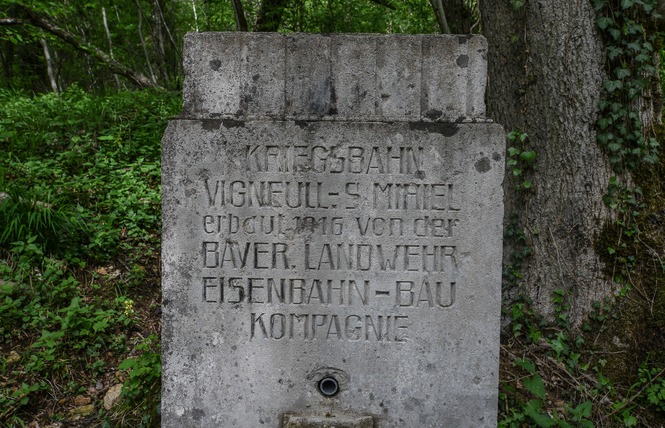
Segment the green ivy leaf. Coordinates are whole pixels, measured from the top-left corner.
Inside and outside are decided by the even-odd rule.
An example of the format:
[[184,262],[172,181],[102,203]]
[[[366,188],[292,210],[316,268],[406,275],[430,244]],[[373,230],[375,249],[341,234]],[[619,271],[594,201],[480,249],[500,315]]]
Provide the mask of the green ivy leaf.
[[610,17],[604,16],[602,16],[597,18],[597,24],[600,29],[603,30],[607,29],[610,26],[614,24],[614,20]]
[[544,428],[548,428],[553,426],[557,423],[547,414],[540,413],[542,406],[542,402],[539,400],[532,400],[527,402],[524,408],[525,414],[532,418],[536,422],[537,426]]
[[622,414],[624,426],[626,427],[630,427],[637,426],[638,421],[636,417],[630,414],[629,410],[624,410]]
[[626,46],[630,49],[636,52],[641,51],[639,42],[631,42],[626,44]]
[[524,359],[516,359],[515,362],[516,365],[522,368],[528,372],[532,374],[534,374],[536,370],[536,367],[534,363],[530,360],[526,358]]
[[535,162],[537,155],[535,151],[531,150],[529,151],[525,151],[520,154],[520,159],[529,164],[531,164]]
[[613,60],[624,53],[623,49],[613,46],[609,46],[607,49],[608,53],[609,60]]
[[619,80],[607,80],[609,81],[605,81],[603,85],[606,90],[610,93],[611,93],[622,88],[623,86],[622,82]]
[[631,74],[630,70],[623,68],[619,68],[615,69],[615,74],[618,79],[622,79],[626,77],[629,77]]
[[579,421],[584,418],[588,418],[591,414],[592,406],[590,401],[585,401],[577,406],[576,408],[572,410],[572,412],[576,421]]
[[532,377],[524,379],[523,383],[526,389],[528,390],[537,397],[544,400],[546,396],[545,386],[543,380],[541,376],[535,373]]

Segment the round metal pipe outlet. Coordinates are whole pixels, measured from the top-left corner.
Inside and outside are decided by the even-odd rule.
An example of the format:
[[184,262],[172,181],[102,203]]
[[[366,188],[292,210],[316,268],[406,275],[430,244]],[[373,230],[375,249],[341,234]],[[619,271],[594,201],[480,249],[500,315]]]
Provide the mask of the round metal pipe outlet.
[[325,377],[318,383],[319,390],[324,396],[331,397],[335,395],[339,392],[339,385],[336,379],[332,377]]

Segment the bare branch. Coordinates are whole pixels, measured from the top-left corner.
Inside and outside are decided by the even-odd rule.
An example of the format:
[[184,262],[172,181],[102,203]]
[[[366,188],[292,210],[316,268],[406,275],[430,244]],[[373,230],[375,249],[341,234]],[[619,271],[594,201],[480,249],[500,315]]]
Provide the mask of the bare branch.
[[25,23],[25,22],[19,19],[13,18],[0,18],[0,25],[21,25]]
[[76,49],[92,56],[107,66],[111,72],[124,76],[141,87],[163,89],[163,88],[141,73],[131,69],[115,60],[98,48],[83,41],[78,37],[66,30],[49,21],[27,7],[21,6],[21,9],[25,12],[28,17],[30,24],[43,29],[69,44]]
[[396,7],[388,0],[369,0],[372,2],[387,8],[392,10],[396,10]]

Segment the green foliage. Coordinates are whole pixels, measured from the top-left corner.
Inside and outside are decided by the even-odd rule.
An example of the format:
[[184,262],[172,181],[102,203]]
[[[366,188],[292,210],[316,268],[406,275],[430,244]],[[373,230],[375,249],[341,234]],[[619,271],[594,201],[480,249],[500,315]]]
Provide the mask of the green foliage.
[[[0,364],[0,425],[23,426],[49,393],[56,396],[64,391],[73,395],[86,392],[118,369],[119,360],[127,355],[131,331],[135,329],[138,315],[133,301],[153,292],[146,285],[146,272],[159,254],[160,206],[160,141],[167,118],[175,114],[179,106],[179,95],[147,92],[121,93],[104,97],[90,95],[74,87],[59,96],[51,94],[32,97],[14,92],[0,92],[0,153],[0,180],[7,195],[0,204],[2,231],[0,243],[0,345],[15,352],[18,357]],[[153,338],[148,345],[136,347],[140,355],[131,369],[127,389],[124,419],[149,415],[148,420],[157,421],[154,411],[159,395],[159,358]],[[107,267],[111,259],[122,268]],[[144,405],[149,398],[154,400],[149,410]]]
[[[581,354],[574,351],[584,345],[581,338],[572,339],[570,327],[566,314],[569,308],[566,294],[562,291],[555,291],[553,298],[555,305],[555,321],[554,325],[548,323],[530,309],[527,302],[513,303],[513,317],[511,321],[514,333],[512,341],[527,340],[525,349],[531,355],[520,358],[513,356],[512,362],[517,380],[514,384],[504,379],[501,387],[504,392],[499,399],[504,403],[500,410],[499,427],[507,427],[516,428],[524,426],[551,427],[593,427],[593,395],[588,392],[585,385],[579,384],[577,391],[551,390],[559,388],[553,380],[564,378],[576,379],[579,373],[584,373],[588,367],[579,364]],[[560,403],[553,409],[550,403],[556,399]],[[530,331],[528,337],[520,333],[526,330]],[[521,326],[515,335],[515,323]],[[563,403],[562,399],[570,400]]]
[[532,182],[524,177],[526,173],[533,169],[537,159],[536,152],[528,148],[529,142],[527,134],[520,131],[514,130],[508,133],[507,137],[511,145],[507,148],[508,154],[507,166],[517,181],[516,188],[519,190],[527,190],[532,188]]
[[[636,103],[641,96],[650,93],[657,79],[658,71],[654,62],[656,35],[647,35],[644,23],[659,16],[655,12],[656,0],[594,0],[594,6],[598,16],[597,23],[606,40],[607,70],[608,78],[603,85],[605,92],[599,106],[600,116],[597,122],[598,131],[597,136],[598,142],[608,153],[610,162],[616,174],[633,173],[642,168],[647,168],[658,162],[659,142],[651,130],[642,128],[642,122]],[[635,211],[639,211],[639,189],[631,189],[615,176],[610,183],[609,190],[605,200],[609,206]]]
[[2,189],[0,186],[0,191],[5,190],[5,198],[0,197],[0,247],[8,248],[12,242],[29,242],[40,246],[47,253],[58,253],[64,249],[75,248],[87,235],[88,231],[87,226],[81,217],[78,207],[60,203],[48,190],[42,196],[33,190],[27,190],[16,187]]
[[[112,88],[126,89],[132,85],[125,77],[114,76],[108,64],[93,58],[90,54],[96,49],[109,55],[114,61],[164,87],[176,89],[182,86],[182,42],[186,33],[192,31],[234,31],[239,29],[232,1],[98,0],[94,1],[64,0],[57,1],[39,0],[24,2],[13,0],[0,0],[0,18],[14,18],[30,23],[30,14],[26,10],[43,17],[80,42],[80,48],[76,49],[62,39],[33,25],[0,25],[0,55],[3,59],[3,66],[0,70],[0,88],[10,88],[42,92],[52,90],[42,40],[48,45],[56,85],[63,89],[75,84],[102,91]],[[385,1],[386,6],[369,0],[296,0],[287,2],[282,14],[279,32],[318,32],[411,33],[433,33],[439,31],[431,5],[427,0],[413,0]],[[257,19],[263,2],[242,0],[248,31],[256,30]],[[464,19],[472,17],[476,6],[475,0],[464,0]]]
[[135,351],[139,356],[125,359],[117,368],[128,371],[128,377],[123,386],[122,397],[132,403],[138,403],[141,410],[141,420],[133,426],[152,426],[158,418],[160,407],[159,399],[161,386],[161,356],[159,338],[155,335],[151,335],[135,347]]
[[3,217],[8,226],[0,237],[0,246],[32,236],[49,251],[59,245],[71,246],[71,242],[88,235],[86,247],[99,257],[106,258],[135,244],[131,240],[160,228],[160,150],[158,142],[166,119],[177,110],[178,96],[153,94],[149,92],[121,93],[112,97],[97,98],[75,88],[59,96],[48,94],[34,99],[0,92],[4,107],[0,111],[0,150],[10,154],[0,165],[6,177],[12,180],[7,192],[10,196],[0,207],[8,215]]
[[652,368],[650,369],[644,366],[639,369],[639,384],[644,385],[646,397],[649,403],[659,411],[665,413],[665,377],[662,376],[665,372],[665,369]]
[[342,32],[389,33],[435,33],[438,29],[436,21],[429,2],[420,0],[405,0],[389,2],[394,6],[389,8],[370,1],[344,0],[337,1],[319,0],[301,0],[294,3],[292,7],[286,9],[283,26],[283,31],[304,32],[321,32],[325,33]]

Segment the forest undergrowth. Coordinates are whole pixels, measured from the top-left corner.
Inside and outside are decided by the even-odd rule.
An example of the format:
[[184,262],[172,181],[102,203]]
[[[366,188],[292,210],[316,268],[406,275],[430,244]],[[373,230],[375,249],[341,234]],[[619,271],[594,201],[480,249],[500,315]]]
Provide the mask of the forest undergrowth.
[[[160,362],[160,140],[168,119],[180,111],[180,94],[148,91],[124,92],[95,96],[75,87],[60,94],[33,95],[9,91],[0,91],[0,427],[159,426]],[[528,300],[506,303],[501,349],[501,390],[498,413],[501,427],[584,427],[661,426],[665,416],[665,363],[662,315],[665,311],[662,256],[665,245],[665,214],[662,209],[665,158],[661,158],[651,178],[640,239],[643,244],[614,249],[637,259],[616,301],[599,302],[592,316],[579,331],[571,327],[567,315],[569,296],[562,292],[554,297],[559,307],[555,321],[545,321],[530,309]],[[505,269],[508,278],[519,275],[517,260]],[[529,137],[514,133],[510,135],[513,148]],[[507,238],[520,242],[520,232],[507,227]],[[522,151],[508,152],[516,168]],[[518,257],[529,258],[526,246]]]
[[160,386],[160,269],[159,262],[161,218],[160,172],[160,141],[167,119],[180,111],[180,95],[160,92],[123,92],[106,96],[92,95],[73,87],[62,94],[29,95],[7,91],[0,92],[0,256],[0,426],[56,427],[61,426],[158,426],[158,410]]

